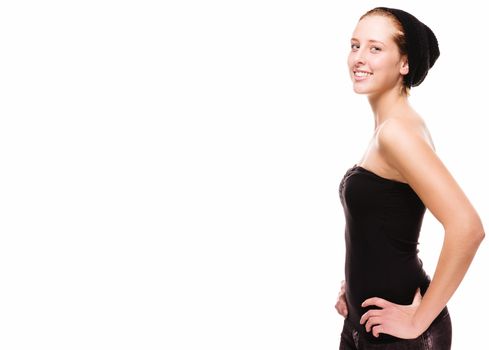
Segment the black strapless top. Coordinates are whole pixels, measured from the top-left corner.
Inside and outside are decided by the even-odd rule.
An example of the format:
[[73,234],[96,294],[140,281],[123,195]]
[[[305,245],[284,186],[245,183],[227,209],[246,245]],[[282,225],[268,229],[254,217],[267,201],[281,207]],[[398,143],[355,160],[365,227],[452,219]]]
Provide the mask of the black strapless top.
[[346,252],[345,277],[347,288],[346,298],[349,311],[348,320],[372,343],[398,342],[399,338],[383,334],[376,338],[365,330],[365,326],[359,323],[361,316],[372,307],[362,308],[360,303],[371,297],[380,297],[397,304],[407,305],[411,304],[417,288],[424,294],[431,280],[422,267],[422,262],[418,257],[418,239],[426,207],[414,191],[408,184],[382,177],[360,166],[355,165],[346,172],[339,186],[340,199],[344,210],[346,226],[345,231]]

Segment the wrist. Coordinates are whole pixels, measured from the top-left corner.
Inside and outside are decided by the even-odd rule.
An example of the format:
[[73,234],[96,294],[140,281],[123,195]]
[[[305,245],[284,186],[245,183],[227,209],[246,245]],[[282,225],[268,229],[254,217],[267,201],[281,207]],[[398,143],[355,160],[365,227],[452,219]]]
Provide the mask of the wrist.
[[415,332],[416,337],[418,337],[425,332],[428,328],[430,324],[427,323],[420,319],[419,315],[414,314],[412,321],[412,325]]

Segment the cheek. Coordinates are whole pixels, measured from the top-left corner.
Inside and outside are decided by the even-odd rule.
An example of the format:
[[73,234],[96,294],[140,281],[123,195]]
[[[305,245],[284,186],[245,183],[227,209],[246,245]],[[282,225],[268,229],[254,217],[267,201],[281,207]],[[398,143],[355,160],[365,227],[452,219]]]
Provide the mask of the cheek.
[[385,78],[390,76],[391,74],[391,69],[388,64],[387,66],[385,63],[379,62],[372,62],[370,66],[374,73],[378,78]]
[[391,58],[387,56],[379,56],[371,59],[371,63],[372,67],[374,67],[378,70],[388,72],[394,71],[396,66],[396,62]]
[[383,70],[389,65],[386,59],[382,57],[373,57],[370,61],[370,65],[374,70],[381,71]]

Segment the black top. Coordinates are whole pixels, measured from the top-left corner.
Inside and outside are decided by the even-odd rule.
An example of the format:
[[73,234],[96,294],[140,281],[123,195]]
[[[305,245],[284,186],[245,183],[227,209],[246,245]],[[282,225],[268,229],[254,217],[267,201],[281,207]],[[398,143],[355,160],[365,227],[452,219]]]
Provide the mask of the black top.
[[383,333],[377,339],[359,323],[361,317],[365,312],[374,307],[362,308],[360,303],[371,297],[379,297],[397,304],[410,305],[417,289],[419,287],[423,296],[431,280],[423,269],[422,262],[418,257],[418,239],[426,207],[414,191],[408,184],[382,177],[360,166],[355,165],[346,172],[339,186],[340,199],[344,210],[346,224],[345,231],[346,252],[345,277],[347,288],[346,297],[349,314],[348,318],[356,328],[372,342],[392,342],[400,339]]

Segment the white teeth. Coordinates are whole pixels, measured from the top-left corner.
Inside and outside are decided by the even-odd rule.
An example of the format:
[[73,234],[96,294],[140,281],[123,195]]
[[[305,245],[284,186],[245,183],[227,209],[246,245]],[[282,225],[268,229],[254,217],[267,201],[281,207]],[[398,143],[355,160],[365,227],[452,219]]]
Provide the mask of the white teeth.
[[361,77],[365,77],[371,74],[372,73],[364,72],[360,72],[358,71],[353,73],[355,74],[353,75]]

